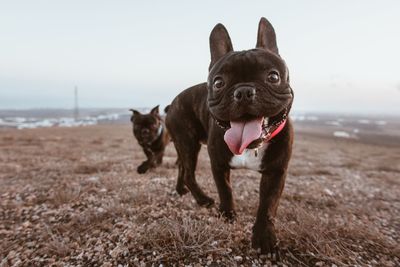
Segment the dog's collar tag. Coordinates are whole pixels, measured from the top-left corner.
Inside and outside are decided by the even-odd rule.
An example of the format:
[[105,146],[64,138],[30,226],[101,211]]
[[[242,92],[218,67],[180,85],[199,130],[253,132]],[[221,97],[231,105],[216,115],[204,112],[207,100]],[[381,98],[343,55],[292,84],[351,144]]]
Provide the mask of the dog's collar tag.
[[163,129],[163,127],[161,123],[158,129],[157,135],[157,139],[160,135],[161,136]]
[[158,139],[162,134],[163,130],[163,126],[161,123],[160,125],[157,132],[157,136],[151,141],[147,144],[147,146],[151,146],[157,139],[158,141]]

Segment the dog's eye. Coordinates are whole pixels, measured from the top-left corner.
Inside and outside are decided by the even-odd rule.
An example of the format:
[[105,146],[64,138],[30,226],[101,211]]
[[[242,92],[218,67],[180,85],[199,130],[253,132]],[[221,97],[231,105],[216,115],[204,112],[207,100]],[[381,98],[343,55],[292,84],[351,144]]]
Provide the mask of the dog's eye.
[[276,71],[273,71],[269,72],[267,77],[267,81],[271,83],[276,83],[280,81],[280,77],[278,72]]
[[220,77],[216,77],[214,80],[213,84],[213,88],[216,90],[223,88],[225,84],[222,78]]

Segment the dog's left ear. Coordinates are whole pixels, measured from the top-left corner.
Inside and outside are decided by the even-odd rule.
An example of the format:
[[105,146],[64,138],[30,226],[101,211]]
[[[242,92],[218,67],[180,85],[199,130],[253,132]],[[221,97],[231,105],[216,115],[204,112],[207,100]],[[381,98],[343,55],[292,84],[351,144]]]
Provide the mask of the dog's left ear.
[[138,111],[134,109],[130,109],[128,110],[132,112],[131,118],[130,119],[132,123],[133,121],[136,115],[137,116],[141,114],[139,111]]
[[132,112],[132,116],[136,116],[142,114],[140,112],[134,109],[130,109],[128,110]]
[[278,47],[277,47],[275,30],[271,24],[266,18],[262,17],[260,20],[258,29],[257,40],[256,48],[259,48],[268,50],[278,55],[279,55]]
[[153,108],[150,112],[150,114],[154,115],[155,116],[159,116],[159,105],[157,105],[157,106]]
[[218,23],[213,29],[210,35],[209,42],[210,43],[211,61],[209,68],[209,71],[215,63],[223,56],[229,52],[233,51],[233,48],[231,40],[227,30],[226,29],[221,23]]

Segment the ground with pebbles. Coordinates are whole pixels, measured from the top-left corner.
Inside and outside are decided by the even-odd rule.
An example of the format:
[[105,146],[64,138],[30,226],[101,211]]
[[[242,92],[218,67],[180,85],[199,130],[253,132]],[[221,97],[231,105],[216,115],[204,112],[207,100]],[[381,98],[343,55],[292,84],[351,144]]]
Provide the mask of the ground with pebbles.
[[[231,171],[238,218],[232,225],[219,217],[215,207],[209,209],[198,207],[190,193],[180,198],[174,191],[177,173],[175,164],[176,154],[172,145],[168,147],[162,166],[144,175],[137,175],[136,168],[144,159],[144,155],[132,135],[128,125],[103,125],[86,127],[19,130],[0,130],[0,266],[184,266],[271,266],[271,260],[251,249],[250,238],[258,201],[259,173],[243,170]],[[298,131],[296,137],[294,151],[285,188],[279,209],[276,224],[283,261],[279,265],[294,266],[399,266],[400,208],[400,150],[398,146],[381,146],[364,144],[357,141],[309,135]],[[197,171],[198,181],[204,190],[218,202],[217,192],[211,174],[206,150],[202,148]]]

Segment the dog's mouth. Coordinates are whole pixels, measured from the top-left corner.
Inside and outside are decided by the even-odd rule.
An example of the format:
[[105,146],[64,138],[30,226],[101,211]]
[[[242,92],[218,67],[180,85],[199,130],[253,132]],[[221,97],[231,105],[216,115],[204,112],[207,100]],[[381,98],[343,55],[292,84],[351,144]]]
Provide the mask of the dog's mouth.
[[232,153],[238,155],[242,154],[245,149],[255,149],[261,146],[265,142],[269,141],[273,136],[274,132],[278,129],[281,129],[286,121],[288,113],[288,108],[286,108],[276,116],[268,117],[251,117],[236,121],[221,121],[216,119],[217,125],[225,130],[224,140]]

